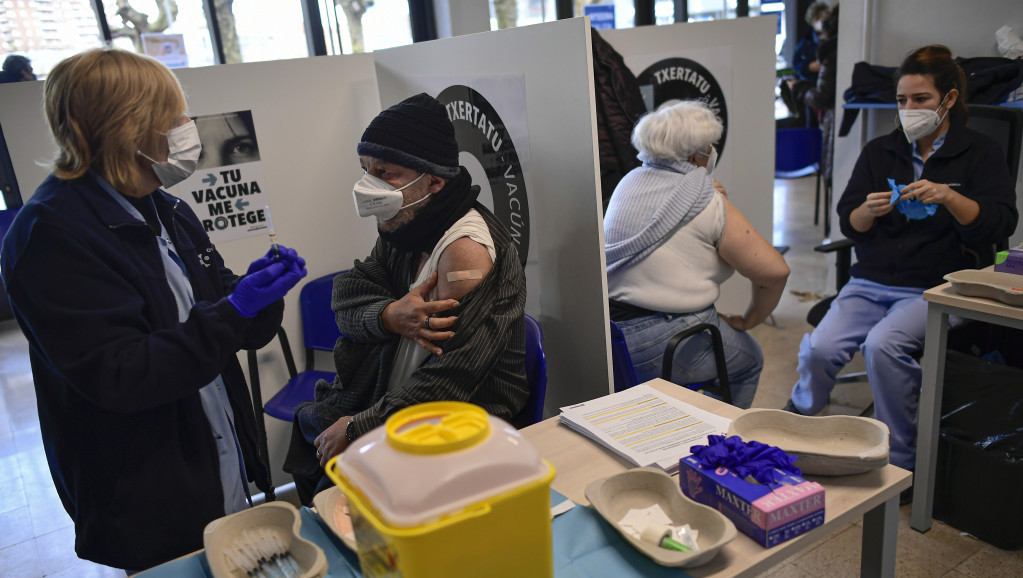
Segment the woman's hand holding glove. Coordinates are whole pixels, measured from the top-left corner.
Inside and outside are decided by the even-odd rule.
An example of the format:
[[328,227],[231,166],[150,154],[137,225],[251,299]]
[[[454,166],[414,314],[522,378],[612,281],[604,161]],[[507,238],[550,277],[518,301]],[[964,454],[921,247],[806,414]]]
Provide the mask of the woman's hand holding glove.
[[[290,258],[285,259],[285,249],[281,247],[281,262],[274,262],[242,278],[228,299],[242,317],[253,318],[262,309],[281,298],[301,280],[307,273],[304,260],[292,250],[288,249],[291,254]],[[250,271],[259,262],[267,257],[263,256],[250,266]]]

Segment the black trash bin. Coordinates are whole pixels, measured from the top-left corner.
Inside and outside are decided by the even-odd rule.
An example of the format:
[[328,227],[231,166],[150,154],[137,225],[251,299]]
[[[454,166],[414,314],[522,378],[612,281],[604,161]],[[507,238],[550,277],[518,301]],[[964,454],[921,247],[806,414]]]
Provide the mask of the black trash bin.
[[[1009,363],[1022,365],[1017,353],[1023,349],[1023,332],[977,323],[954,339],[950,335],[950,348],[947,353],[935,485],[933,517],[1002,549],[1017,549],[1023,547],[1023,369]],[[981,357],[995,352],[1009,364]]]

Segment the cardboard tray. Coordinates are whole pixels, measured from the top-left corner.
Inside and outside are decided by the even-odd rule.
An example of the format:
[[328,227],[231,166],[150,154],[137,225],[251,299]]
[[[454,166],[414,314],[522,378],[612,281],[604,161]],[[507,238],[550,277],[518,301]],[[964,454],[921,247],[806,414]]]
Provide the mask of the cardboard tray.
[[1000,301],[1013,306],[1023,306],[1023,278],[1019,275],[1008,273],[969,269],[946,274],[943,278],[950,282],[954,290],[961,295],[987,298]]
[[[585,488],[585,495],[597,511],[635,548],[662,566],[690,568],[709,562],[725,544],[732,540],[737,534],[734,524],[723,515],[710,507],[695,502],[683,494],[676,480],[661,470],[650,468],[637,468],[592,482]],[[618,523],[630,509],[648,507],[657,503],[675,525],[689,524],[691,528],[698,530],[698,551],[682,552],[666,549],[634,538],[619,527]]]
[[[338,506],[343,507],[346,502],[343,494],[338,486],[334,486],[315,495],[313,499],[313,504],[318,514],[330,529],[351,551],[356,552],[357,548],[350,516],[337,512]],[[338,525],[338,515],[347,518],[348,530],[342,530]]]
[[777,447],[788,453],[798,457],[795,464],[804,474],[817,475],[848,475],[861,473],[886,465],[889,460],[889,429],[882,422],[868,418],[848,416],[804,416],[781,410],[763,409],[746,410],[732,421],[727,436],[737,435],[746,441],[753,440]]
[[316,544],[300,536],[301,518],[299,511],[291,503],[276,501],[259,505],[249,509],[214,520],[205,527],[203,534],[204,547],[211,572],[215,578],[246,578],[247,574],[227,558],[225,551],[234,547],[244,530],[255,528],[268,528],[288,547],[288,551],[294,556],[302,570],[301,578],[317,578],[325,576],[327,569],[327,560],[324,551]]

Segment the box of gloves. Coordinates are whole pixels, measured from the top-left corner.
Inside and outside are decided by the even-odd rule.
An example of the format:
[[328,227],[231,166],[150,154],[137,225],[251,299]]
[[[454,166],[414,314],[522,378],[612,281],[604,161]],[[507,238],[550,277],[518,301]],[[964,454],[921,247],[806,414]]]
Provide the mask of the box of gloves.
[[1003,251],[997,253],[995,260],[994,271],[1019,275],[1023,275],[1023,245]]
[[726,439],[722,436],[708,436],[709,446],[693,446],[693,454],[681,459],[679,477],[681,488],[684,494],[695,501],[709,506],[721,512],[735,524],[736,528],[764,547],[771,547],[807,532],[824,523],[825,489],[819,484],[802,478],[798,469],[794,467],[795,457],[784,453],[780,449],[755,442],[745,442],[734,436]]

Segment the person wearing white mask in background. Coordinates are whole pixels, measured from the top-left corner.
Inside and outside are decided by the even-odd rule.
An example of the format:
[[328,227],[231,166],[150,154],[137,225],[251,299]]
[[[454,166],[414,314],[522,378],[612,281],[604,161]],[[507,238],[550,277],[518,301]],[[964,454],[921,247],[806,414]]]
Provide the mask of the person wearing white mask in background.
[[[622,329],[639,382],[659,377],[666,342],[675,334],[699,323],[715,324],[721,333],[733,405],[743,408],[751,407],[763,364],[762,350],[754,337],[746,332],[764,321],[777,305],[790,270],[782,257],[727,198],[723,186],[711,177],[719,156],[713,144],[721,138],[724,126],[705,103],[692,100],[665,104],[640,119],[631,138],[644,165],[630,171],[616,187],[604,218],[605,246],[611,318]],[[674,356],[672,379],[681,385],[707,381],[718,376],[709,334],[704,331],[682,342]],[[719,314],[714,307],[722,283],[736,271],[752,282],[752,297],[744,315]]]
[[[799,351],[798,379],[786,409],[807,415],[817,414],[827,403],[837,375],[858,348],[863,352],[875,404],[875,417],[888,425],[892,464],[912,470],[915,464],[917,410],[922,369],[912,355],[923,346],[927,311],[921,292],[942,283],[944,275],[957,270],[985,267],[993,262],[994,244],[1011,236],[1018,221],[1014,191],[1003,150],[995,141],[968,128],[964,74],[947,47],[932,44],[909,53],[896,73],[899,125],[893,132],[869,142],[861,153],[837,208],[842,233],[854,242],[857,259],[851,270],[852,280],[844,286],[815,330],[804,337]],[[889,181],[901,188],[901,197],[895,197]]]
[[368,126],[356,148],[364,174],[352,190],[358,215],[375,219],[379,238],[368,257],[334,279],[332,307],[343,336],[333,351],[337,375],[333,383],[319,382],[315,401],[297,406],[291,445],[284,468],[294,476],[300,499],[308,505],[316,493],[331,485],[322,467],[358,437],[385,422],[390,415],[403,408],[427,401],[469,401],[518,426],[527,422],[524,410],[529,394],[525,371],[525,276],[512,237],[491,212],[476,200],[480,190],[458,161],[459,152],[453,125],[443,104],[423,92],[382,111]]
[[28,341],[43,444],[58,496],[74,523],[79,557],[134,572],[185,555],[203,547],[203,530],[210,521],[249,507],[248,482],[268,490],[267,465],[257,451],[255,417],[237,355],[241,349],[259,349],[274,337],[283,317],[283,296],[307,273],[295,250],[280,247],[279,260],[270,252],[251,263],[242,278],[229,270],[189,206],[160,188],[173,186],[193,173],[201,148],[194,124],[186,115],[185,97],[174,75],[157,60],[121,50],[96,49],[70,57],[55,66],[43,85],[45,114],[59,150],[52,172],[20,210],[4,241],[0,261],[13,312]]

